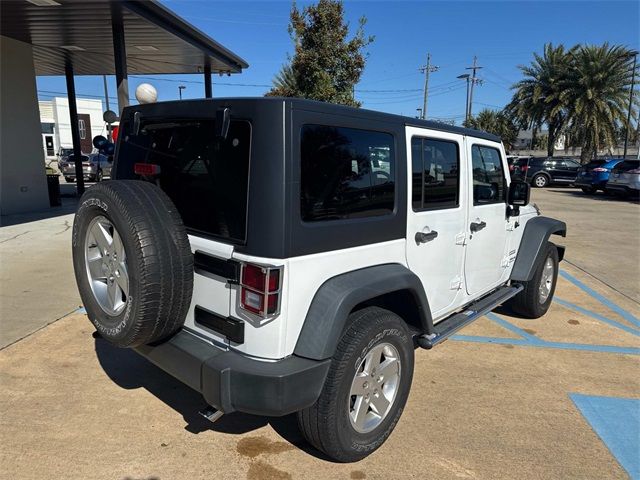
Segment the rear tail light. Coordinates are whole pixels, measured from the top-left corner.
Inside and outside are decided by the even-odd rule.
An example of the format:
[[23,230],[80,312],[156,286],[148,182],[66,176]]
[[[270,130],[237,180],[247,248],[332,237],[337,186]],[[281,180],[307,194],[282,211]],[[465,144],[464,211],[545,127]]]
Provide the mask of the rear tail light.
[[151,176],[160,174],[161,170],[160,166],[156,164],[136,163],[134,165],[134,173],[138,175]]
[[608,170],[609,169],[599,167],[592,169],[592,172],[607,172]]
[[246,263],[242,264],[240,284],[241,288],[240,299],[240,307],[250,312],[265,318],[275,315],[279,313],[282,270],[278,267],[267,267]]

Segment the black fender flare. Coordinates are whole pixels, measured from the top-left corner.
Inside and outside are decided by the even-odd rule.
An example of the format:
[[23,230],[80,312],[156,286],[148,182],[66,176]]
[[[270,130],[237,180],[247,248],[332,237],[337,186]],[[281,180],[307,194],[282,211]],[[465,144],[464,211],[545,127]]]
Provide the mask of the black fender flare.
[[[546,245],[551,235],[560,235],[565,238],[567,228],[565,222],[560,221],[552,218],[542,216],[538,216],[529,220],[525,225],[523,235],[514,265],[510,277],[512,281],[530,281],[533,277],[536,267],[542,259]],[[564,247],[558,246],[560,261],[564,256]]]
[[398,264],[384,264],[348,272],[331,278],[323,283],[315,294],[308,311],[294,351],[295,355],[311,359],[322,360],[332,357],[346,325],[348,317],[354,307],[363,302],[384,294],[405,290],[410,292],[416,302],[423,331],[430,333],[433,328],[431,313],[425,292],[420,279],[405,266]]

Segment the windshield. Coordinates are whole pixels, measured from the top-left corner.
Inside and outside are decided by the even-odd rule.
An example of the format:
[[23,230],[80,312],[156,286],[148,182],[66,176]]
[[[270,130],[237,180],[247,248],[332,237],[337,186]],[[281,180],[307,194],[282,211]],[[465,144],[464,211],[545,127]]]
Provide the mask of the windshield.
[[[122,139],[117,160],[117,179],[132,178],[155,181],[175,204],[187,228],[193,232],[206,234],[237,242],[244,242],[246,237],[247,197],[251,135],[251,124],[246,121],[232,121],[226,139],[215,139],[214,120],[183,120],[143,123],[138,136],[131,135]],[[134,174],[134,163],[156,164],[160,167],[160,174],[149,178]]]

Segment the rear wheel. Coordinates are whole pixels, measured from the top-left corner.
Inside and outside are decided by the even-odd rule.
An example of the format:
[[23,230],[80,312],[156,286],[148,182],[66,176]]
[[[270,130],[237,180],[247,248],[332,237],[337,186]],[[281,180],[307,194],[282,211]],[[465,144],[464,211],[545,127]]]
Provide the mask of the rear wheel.
[[594,194],[597,192],[597,188],[596,188],[592,186],[590,187],[582,187],[581,190],[586,194]]
[[547,176],[543,174],[538,174],[533,177],[532,181],[532,185],[535,187],[539,188],[543,188],[547,186],[549,184],[549,180]]
[[65,177],[65,181],[68,183],[73,183],[75,182],[75,178],[71,177]]
[[413,372],[414,361],[412,340],[403,320],[392,312],[376,307],[368,307],[350,315],[347,329],[343,335],[337,348],[322,392],[314,405],[298,413],[298,422],[301,432],[312,445],[339,462],[351,462],[360,460],[379,448],[393,431],[403,411],[410,389]]
[[537,267],[532,279],[527,282],[522,282],[524,289],[510,301],[509,306],[517,313],[527,318],[538,318],[544,315],[548,310],[552,301],[556,286],[557,280],[559,260],[557,248],[554,244],[548,242],[543,260]]

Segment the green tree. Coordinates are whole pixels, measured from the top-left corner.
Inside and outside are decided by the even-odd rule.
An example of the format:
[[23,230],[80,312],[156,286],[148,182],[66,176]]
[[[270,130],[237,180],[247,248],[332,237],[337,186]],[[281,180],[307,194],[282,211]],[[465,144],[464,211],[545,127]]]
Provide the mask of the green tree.
[[466,127],[485,131],[496,135],[500,137],[508,150],[514,144],[518,133],[518,128],[510,116],[503,111],[487,109],[483,109],[475,116],[470,117],[463,125]]
[[[567,107],[567,116],[570,121],[570,131],[573,138],[582,146],[581,162],[588,162],[600,148],[614,147],[617,143],[619,129],[626,126],[626,120],[633,69],[633,54],[628,48],[618,45],[612,46],[606,43],[600,46],[581,46],[572,52],[572,67],[564,80],[562,98]],[[635,116],[634,108],[631,115]],[[637,100],[633,103],[638,104]]]
[[555,47],[550,43],[545,45],[542,56],[534,52],[534,60],[529,66],[518,66],[525,78],[515,84],[512,88],[515,92],[511,101],[507,106],[506,110],[520,128],[537,130],[545,122],[548,127],[547,154],[553,157],[555,141],[567,125],[567,105],[563,93],[568,72],[571,68],[572,54],[576,47],[566,50],[563,44]]
[[[266,95],[273,96],[302,97],[322,101],[353,106],[361,106],[354,98],[354,87],[359,81],[365,66],[366,55],[363,49],[373,41],[373,36],[365,36],[364,29],[366,18],[361,17],[354,36],[348,40],[349,27],[344,18],[344,7],[341,0],[319,0],[318,4],[305,7],[301,12],[294,3],[291,11],[289,32],[295,44],[295,51],[289,66],[285,66],[274,80],[274,86]],[[289,67],[292,74],[286,73]]]

